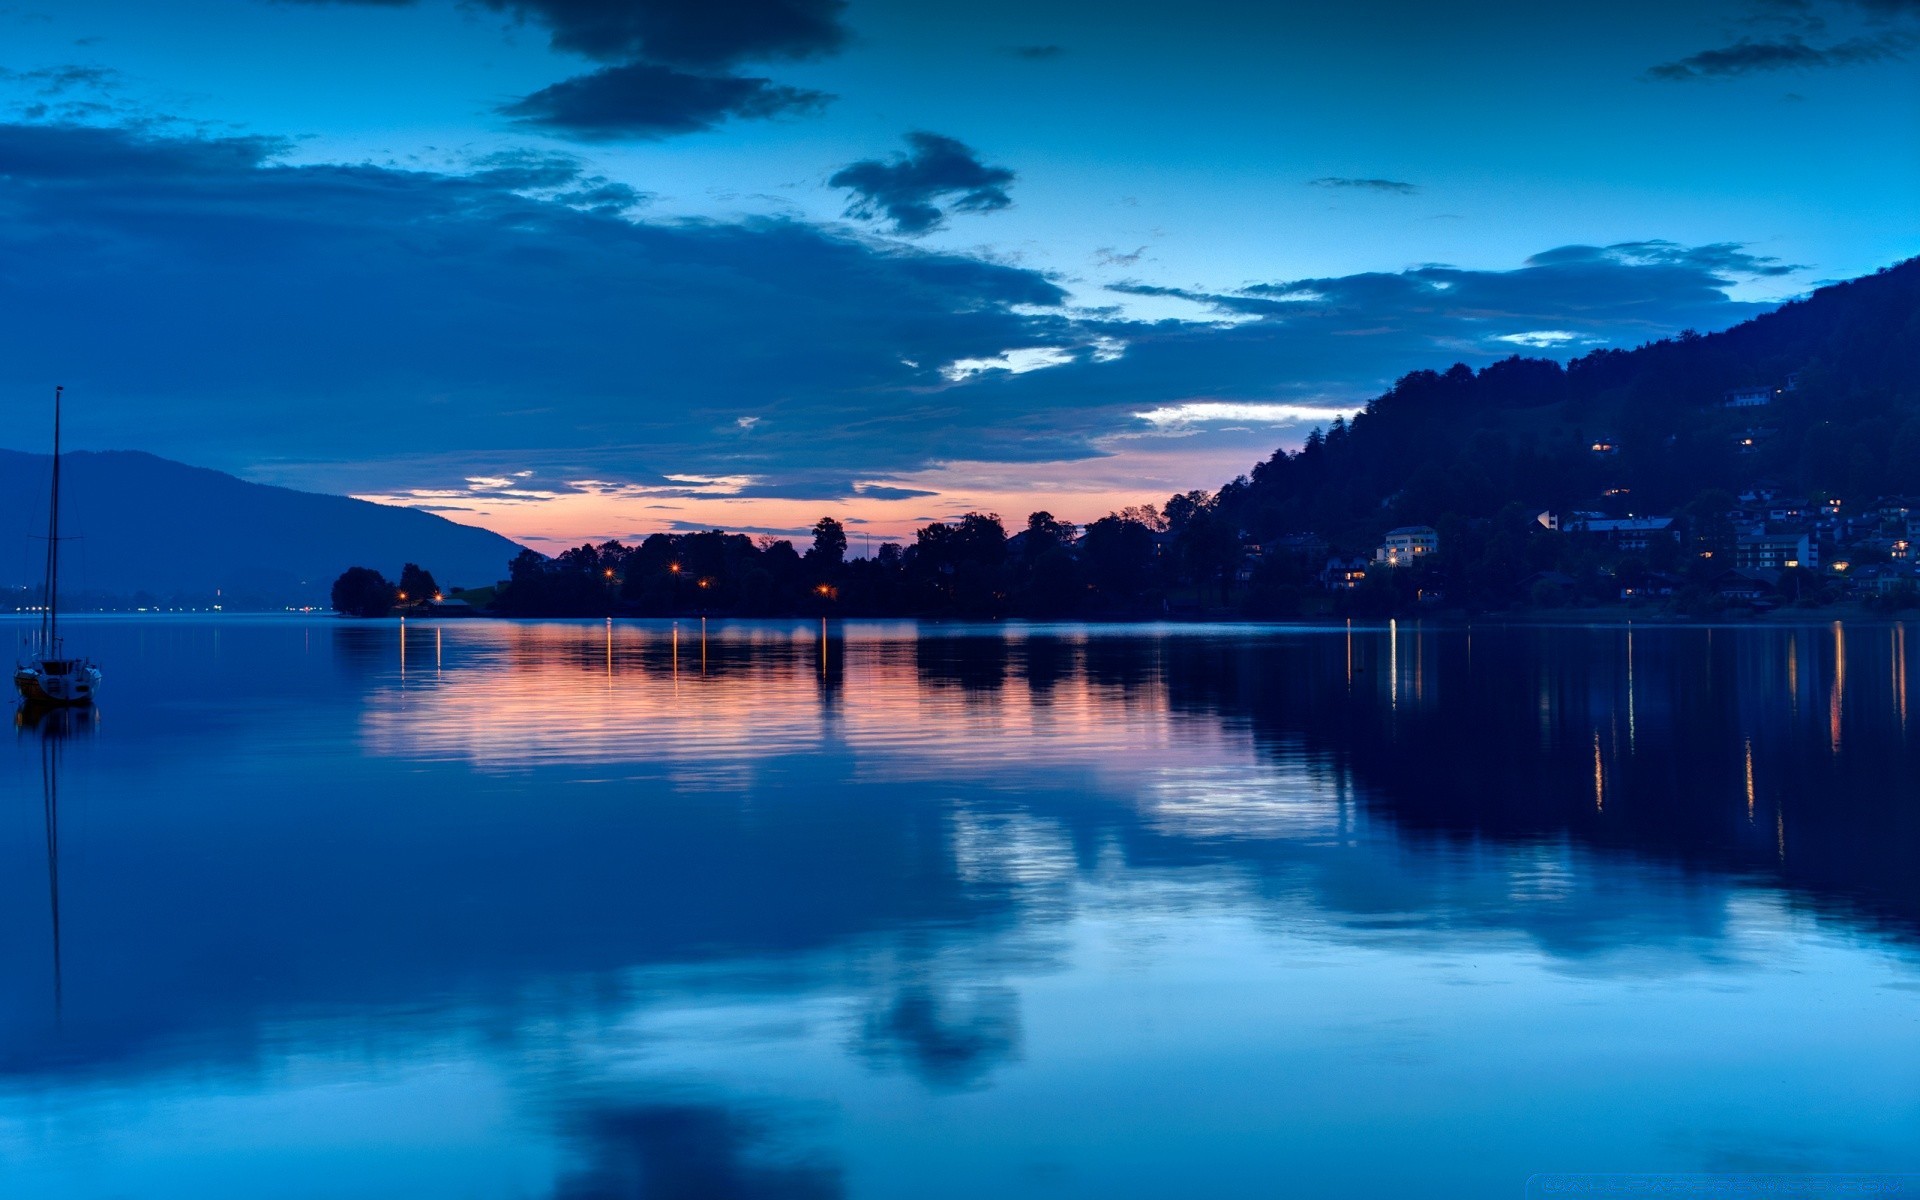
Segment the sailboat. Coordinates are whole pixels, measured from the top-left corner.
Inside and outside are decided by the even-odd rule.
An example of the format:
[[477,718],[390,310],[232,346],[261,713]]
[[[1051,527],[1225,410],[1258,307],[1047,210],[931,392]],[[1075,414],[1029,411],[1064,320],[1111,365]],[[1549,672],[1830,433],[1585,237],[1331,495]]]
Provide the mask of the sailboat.
[[17,667],[13,680],[28,705],[74,707],[93,705],[102,677],[99,668],[89,659],[65,657],[58,629],[58,582],[60,491],[60,409],[63,388],[56,386],[50,508],[46,566],[45,599],[39,641],[35,655],[25,664]]

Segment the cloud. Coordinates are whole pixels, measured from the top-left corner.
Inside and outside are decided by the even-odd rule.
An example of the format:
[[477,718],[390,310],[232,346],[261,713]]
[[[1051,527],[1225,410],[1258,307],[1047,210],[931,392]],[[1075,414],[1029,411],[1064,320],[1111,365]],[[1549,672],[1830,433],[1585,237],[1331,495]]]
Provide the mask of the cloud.
[[1575,343],[1579,340],[1576,334],[1562,330],[1538,330],[1500,335],[1495,335],[1493,340],[1535,349],[1552,349]]
[[525,195],[536,196],[584,210],[618,214],[652,203],[652,195],[596,174],[588,174],[583,161],[571,155],[521,149],[490,153],[474,160],[472,177],[488,184]]
[[1767,41],[1744,38],[1728,46],[1702,51],[1684,58],[1654,66],[1647,71],[1648,78],[1659,81],[1679,82],[1732,77],[1758,72],[1842,67],[1904,58],[1916,39],[1904,31],[1887,31],[1876,35],[1855,37],[1824,47],[1812,46],[1798,36],[1785,36]]
[[114,69],[96,65],[65,64],[26,71],[19,71],[0,67],[0,82],[15,82],[28,84],[42,97],[58,97],[73,91],[112,92],[121,84],[121,74]]
[[[1110,453],[1112,436],[1175,436],[1179,422],[1257,424],[1241,437],[1249,461],[1270,451],[1287,404],[1331,409],[1366,400],[1407,370],[1504,357],[1517,331],[1567,332],[1583,345],[1628,345],[1688,328],[1719,329],[1765,308],[1727,298],[1733,281],[1777,277],[1792,267],[1732,243],[1690,247],[1654,240],[1549,249],[1506,271],[1428,266],[1328,278],[1277,279],[1222,292],[1120,285],[1185,296],[1199,319],[1145,321],[1067,306],[1062,287],[1043,273],[787,220],[650,220],[569,200],[602,184],[571,156],[523,152],[482,158],[461,174],[361,165],[283,165],[288,144],[265,138],[206,138],[98,127],[0,124],[0,307],[0,389],[25,389],[64,374],[82,435],[232,470],[272,462],[277,483],[458,505],[739,502],[765,497],[902,499],[881,489],[935,487],[913,474],[941,462],[1024,464],[1084,460]],[[1163,432],[1134,414],[1166,413]]]
[[847,41],[847,31],[841,21],[845,0],[481,0],[489,7],[535,20],[551,29],[553,47],[608,61],[636,57],[687,67],[710,68],[770,59],[804,59],[835,52]]
[[1072,352],[1054,345],[1007,350],[995,356],[957,360],[942,368],[942,375],[950,381],[957,382],[986,371],[1004,371],[1014,375],[1061,365],[1073,361]]
[[1663,240],[1648,240],[1615,244],[1604,248],[1575,245],[1535,254],[1526,260],[1528,266],[1547,266],[1612,262],[1632,265],[1677,267],[1698,270],[1724,286],[1742,278],[1779,277],[1804,269],[1804,265],[1785,263],[1775,257],[1753,254],[1738,243],[1713,243],[1690,247]]
[[1378,178],[1360,178],[1329,176],[1310,180],[1310,186],[1334,189],[1366,190],[1382,193],[1411,195],[1419,191],[1419,186],[1407,182]]
[[1341,406],[1262,403],[1195,401],[1160,407],[1134,414],[1139,419],[1156,428],[1178,428],[1206,422],[1232,421],[1276,425],[1317,424],[1329,422],[1338,417],[1351,417],[1365,406],[1357,404]]
[[499,109],[521,125],[563,133],[583,140],[650,139],[710,129],[730,118],[753,119],[816,113],[832,98],[824,93],[775,84],[770,79],[732,75],[697,74],[643,62],[616,65],[554,84]]
[[[610,64],[604,68],[550,85],[498,109],[522,125],[584,140],[655,139],[710,129],[729,119],[754,119],[816,113],[832,98],[827,94],[729,70],[749,61],[809,59],[838,51],[848,38],[841,20],[845,0],[472,0],[485,8],[546,27],[553,48]],[[404,7],[417,0],[285,0],[291,3]]]
[[829,185],[854,192],[846,213],[863,220],[888,220],[900,234],[922,234],[941,227],[947,215],[956,212],[981,213],[1006,209],[1012,202],[1007,190],[1016,177],[1010,168],[985,166],[970,148],[951,137],[916,130],[905,136],[912,150],[889,160],[867,159],[848,165],[829,178]]
[[[848,35],[842,20],[845,0],[476,0],[486,8],[547,27],[553,48],[608,62],[642,59],[684,67],[708,69],[771,59],[805,59],[835,52],[845,44]],[[406,7],[418,0],[285,0],[290,3]]]
[[871,483],[859,483],[855,485],[855,493],[864,498],[878,500],[901,500],[930,497],[939,494],[928,490]]
[[[215,466],[243,468],[295,445],[322,470],[326,487],[342,490],[467,489],[466,477],[503,477],[535,465],[543,478],[663,482],[664,475],[752,476],[801,487],[827,463],[836,478],[917,465],[935,454],[1085,453],[1085,445],[1031,419],[950,397],[935,364],[998,357],[1009,347],[1075,343],[1058,285],[1038,272],[863,240],[791,220],[645,222],[568,202],[591,177],[564,155],[489,156],[464,175],[360,165],[280,165],[290,145],[270,138],[161,136],[122,128],[0,124],[1,302],[23,317],[0,327],[0,382],[25,383],[86,358],[94,365],[68,379],[115,441]],[[433,464],[428,477],[395,478],[392,460]],[[741,413],[779,413],[740,437]]]

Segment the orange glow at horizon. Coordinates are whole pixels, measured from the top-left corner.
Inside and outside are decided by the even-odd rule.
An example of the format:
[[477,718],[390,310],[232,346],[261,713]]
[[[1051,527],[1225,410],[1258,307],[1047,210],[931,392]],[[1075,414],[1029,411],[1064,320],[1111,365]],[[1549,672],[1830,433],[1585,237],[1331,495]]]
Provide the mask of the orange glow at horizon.
[[[355,498],[388,505],[435,508],[450,521],[482,527],[546,551],[613,539],[632,544],[653,533],[714,529],[750,533],[766,531],[801,542],[818,519],[830,515],[847,526],[850,554],[861,557],[888,541],[910,544],[917,528],[973,511],[997,513],[1010,534],[1022,529],[1030,512],[1046,511],[1081,526],[1133,504],[1163,504],[1169,496],[1196,489],[1211,491],[1250,469],[1261,455],[1242,446],[1193,448],[1169,438],[1156,447],[1123,442],[1104,455],[1077,460],[1030,463],[952,462],[873,480],[870,485],[929,493],[902,499],[859,495],[827,500],[737,495],[738,481],[694,494],[594,489],[513,495],[388,492],[356,492]],[[1275,438],[1291,446],[1299,438]]]

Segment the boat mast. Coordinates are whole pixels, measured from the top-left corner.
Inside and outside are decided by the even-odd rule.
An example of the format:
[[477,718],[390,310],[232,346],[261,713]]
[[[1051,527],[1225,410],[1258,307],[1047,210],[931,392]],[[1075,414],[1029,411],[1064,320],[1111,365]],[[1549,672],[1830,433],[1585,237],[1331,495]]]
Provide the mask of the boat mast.
[[42,655],[57,654],[57,585],[59,530],[60,435],[60,414],[63,386],[56,386],[52,473],[46,577],[46,592],[42,628]]

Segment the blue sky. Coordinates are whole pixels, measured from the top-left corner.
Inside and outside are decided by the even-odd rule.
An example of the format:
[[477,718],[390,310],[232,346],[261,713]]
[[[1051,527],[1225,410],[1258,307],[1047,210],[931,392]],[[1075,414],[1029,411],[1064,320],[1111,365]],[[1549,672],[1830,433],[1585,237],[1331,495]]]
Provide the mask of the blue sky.
[[567,541],[711,524],[781,531],[831,511],[881,535],[982,504],[1017,518],[1038,506],[1084,522],[1122,501],[1217,484],[1408,370],[1531,350],[1561,356],[1739,320],[1771,302],[1920,252],[1920,5],[1910,0],[1740,0],[1726,4],[1412,5],[978,3],[962,6],[823,0],[196,0],[167,6],[66,0],[0,11],[0,200],[8,209],[0,379],[23,413],[0,440],[33,449],[43,436],[33,397],[58,378],[71,388],[83,444],[146,449],[268,481],[418,502],[523,538]]

